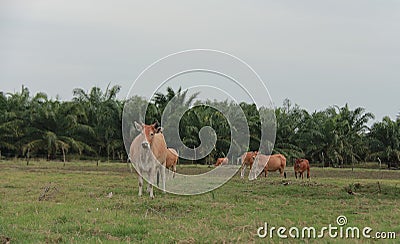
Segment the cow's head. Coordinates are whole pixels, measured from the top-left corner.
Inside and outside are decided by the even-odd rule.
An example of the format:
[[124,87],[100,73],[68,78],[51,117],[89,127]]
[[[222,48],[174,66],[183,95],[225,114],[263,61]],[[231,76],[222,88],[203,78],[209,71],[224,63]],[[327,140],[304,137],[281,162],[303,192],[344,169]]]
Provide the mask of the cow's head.
[[300,168],[300,164],[302,161],[302,159],[296,159],[294,165],[295,168]]
[[137,123],[135,120],[135,128],[139,131],[144,135],[144,139],[142,143],[141,144],[144,149],[149,149],[152,144],[154,137],[155,134],[160,132],[161,131],[161,127],[159,126],[158,122],[156,122],[150,125],[147,125],[143,123]]
[[259,152],[258,151],[254,151],[252,152],[251,153],[251,159],[254,161],[257,156]]

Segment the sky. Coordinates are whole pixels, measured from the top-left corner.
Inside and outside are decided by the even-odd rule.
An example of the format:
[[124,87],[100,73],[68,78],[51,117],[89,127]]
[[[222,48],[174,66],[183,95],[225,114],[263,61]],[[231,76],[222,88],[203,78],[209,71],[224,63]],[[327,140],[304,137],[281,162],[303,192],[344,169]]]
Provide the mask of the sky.
[[[122,86],[120,96],[125,97],[137,76],[154,61],[173,53],[189,49],[214,49],[232,54],[248,63],[262,78],[275,105],[281,106],[285,97],[309,111],[321,110],[333,105],[343,106],[347,102],[351,108],[362,107],[376,115],[376,121],[387,115],[394,119],[400,112],[400,103],[398,97],[400,86],[400,0],[342,0],[266,1],[262,0],[240,1],[230,0],[178,1],[19,1],[0,0],[0,92],[18,92],[24,84],[33,93],[45,91],[51,98],[72,99],[72,90],[77,87],[88,90],[95,85],[104,89],[109,83]],[[257,86],[248,80],[246,86]],[[265,94],[263,89],[259,89],[261,97]],[[194,84],[199,81],[188,80]]]

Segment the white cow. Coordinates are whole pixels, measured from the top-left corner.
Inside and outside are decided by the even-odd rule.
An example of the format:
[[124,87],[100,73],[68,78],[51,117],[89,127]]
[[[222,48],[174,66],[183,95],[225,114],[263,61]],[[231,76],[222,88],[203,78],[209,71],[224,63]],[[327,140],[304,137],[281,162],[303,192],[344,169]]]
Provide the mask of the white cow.
[[130,153],[129,155],[131,162],[135,167],[139,175],[139,191],[138,195],[142,196],[143,179],[143,175],[147,176],[149,182],[147,189],[150,193],[150,197],[154,199],[153,186],[155,184],[157,172],[161,171],[162,187],[165,193],[165,171],[167,152],[167,148],[163,134],[159,133],[161,129],[157,123],[150,125],[140,124],[135,122],[136,129],[141,132],[133,141],[130,147]]

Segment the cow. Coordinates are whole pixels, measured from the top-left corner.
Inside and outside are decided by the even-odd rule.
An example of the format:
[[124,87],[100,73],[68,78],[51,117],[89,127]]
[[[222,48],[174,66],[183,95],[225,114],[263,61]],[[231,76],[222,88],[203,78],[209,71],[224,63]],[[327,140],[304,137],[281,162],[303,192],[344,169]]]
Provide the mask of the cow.
[[[281,176],[285,176],[283,177],[286,178],[286,172],[284,172],[286,165],[286,158],[281,154],[268,155],[260,154],[260,153],[257,155],[252,157],[257,164],[258,169],[259,168],[263,168],[262,172],[263,171],[265,175],[266,178],[269,171],[270,172],[274,172],[278,170],[279,170]],[[256,174],[254,178],[258,178]],[[254,171],[255,175],[257,171]]]
[[244,153],[240,158],[239,156],[238,161],[241,160],[241,178],[244,178],[245,170],[248,167],[246,166],[250,166],[250,171],[252,168],[252,166],[254,161],[254,157],[257,156],[258,152],[259,151],[251,151]]
[[217,167],[218,166],[227,165],[229,161],[227,157],[223,158],[218,158],[215,164],[213,165]]
[[166,164],[166,168],[171,170],[172,167],[173,174],[173,178],[175,177],[177,161],[178,161],[179,156],[176,150],[172,148],[168,148],[167,153]]
[[147,189],[150,193],[150,197],[154,199],[153,187],[157,172],[161,171],[162,185],[163,190],[165,193],[165,170],[167,154],[167,146],[163,134],[159,133],[161,129],[157,122],[151,125],[147,125],[142,123],[138,123],[134,121],[135,127],[140,133],[131,143],[129,156],[131,163],[137,167],[135,167],[138,172],[139,186],[139,191],[138,195],[142,197],[143,175],[147,174],[149,180]]
[[310,168],[309,161],[306,159],[296,159],[295,161],[294,168],[295,176],[297,180],[297,173],[299,173],[299,179],[301,176],[302,180],[304,177],[303,172],[307,170],[307,179],[311,178],[310,177]]

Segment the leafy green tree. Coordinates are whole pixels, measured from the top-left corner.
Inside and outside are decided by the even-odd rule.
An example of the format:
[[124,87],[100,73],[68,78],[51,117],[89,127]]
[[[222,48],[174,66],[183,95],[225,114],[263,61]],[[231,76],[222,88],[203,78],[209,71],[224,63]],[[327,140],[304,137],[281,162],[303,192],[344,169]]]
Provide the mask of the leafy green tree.
[[275,112],[277,123],[276,140],[274,150],[275,153],[281,153],[285,155],[290,162],[294,158],[304,157],[303,151],[296,142],[298,137],[298,133],[304,121],[306,115],[306,111],[302,110],[298,105],[292,106],[290,101],[287,98],[284,102],[283,107],[275,109]]
[[123,103],[117,101],[116,96],[120,90],[120,86],[114,86],[112,87],[108,86],[103,94],[102,90],[98,87],[93,87],[88,94],[83,89],[79,88],[74,89],[74,101],[84,108],[88,122],[88,124],[92,129],[94,133],[93,133],[91,138],[87,138],[89,145],[95,150],[98,157],[105,154],[108,160],[116,151],[119,155],[123,155],[123,149],[121,129],[122,119],[122,113]]
[[381,122],[378,122],[373,125],[369,134],[370,141],[369,142],[369,146],[371,150],[370,158],[375,160],[379,157],[382,161],[387,162],[389,167],[394,163],[398,164],[400,161],[400,118],[395,121],[392,120],[388,117],[384,117]]
[[91,152],[92,148],[84,142],[75,137],[75,133],[83,129],[85,126],[78,123],[79,110],[77,108],[74,103],[48,100],[46,95],[41,94],[40,96],[36,96],[31,105],[31,116],[29,122],[30,123],[29,140],[24,146],[23,148],[28,158],[32,152],[37,153],[43,151],[47,154],[47,159],[49,160],[55,158],[58,153],[62,153],[62,158],[65,164],[67,152],[71,149],[81,154],[84,151]]
[[6,151],[15,151],[16,147],[11,143],[10,142],[12,139],[13,135],[12,131],[10,127],[13,123],[9,123],[8,102],[6,95],[2,92],[0,92],[0,160],[2,156],[2,152]]
[[0,129],[3,130],[3,134],[4,140],[1,144],[11,150],[15,157],[21,156],[23,152],[23,146],[25,142],[26,138],[26,134],[28,129],[28,125],[25,121],[27,117],[27,114],[30,108],[30,94],[28,89],[22,85],[21,92],[12,93],[8,93],[5,103],[6,103],[6,110],[3,116],[3,122]]
[[254,151],[259,150],[261,138],[261,124],[259,112],[255,104],[248,104],[243,102],[239,104],[241,108],[245,114],[249,128],[250,138],[249,147],[247,151]]
[[315,112],[310,115],[306,114],[303,126],[299,129],[297,142],[301,147],[305,153],[305,157],[309,158],[313,162],[317,161],[325,163],[329,166],[332,163],[339,163],[339,153],[337,149],[338,135],[336,131],[336,122],[334,118],[326,111],[322,111],[318,112]]
[[[399,163],[400,151],[399,145],[400,137],[400,116],[394,121],[387,117],[376,123],[369,129],[367,125],[374,116],[361,108],[350,109],[347,103],[344,107],[333,106],[321,111],[310,113],[286,99],[282,107],[273,110],[263,107],[257,108],[255,104],[242,103],[238,105],[227,101],[205,101],[205,104],[195,100],[198,94],[189,95],[188,91],[176,90],[168,87],[165,94],[157,92],[150,102],[143,98],[136,96],[126,100],[118,100],[117,96],[120,86],[109,86],[103,91],[98,87],[93,87],[87,92],[80,88],[74,89],[74,97],[72,101],[62,101],[49,99],[45,93],[30,95],[28,88],[22,87],[21,91],[5,94],[0,91],[0,156],[27,157],[45,155],[49,160],[60,156],[65,160],[68,153],[82,153],[100,158],[121,159],[125,157],[126,151],[122,142],[122,130],[124,134],[125,144],[128,148],[136,132],[132,129],[134,120],[149,124],[158,120],[166,128],[179,122],[179,135],[186,146],[191,148],[200,146],[199,131],[207,125],[213,128],[217,137],[215,146],[211,153],[212,158],[227,156],[228,150],[233,148],[237,154],[247,150],[257,150],[262,144],[261,153],[283,153],[290,161],[297,157],[305,157],[314,162],[322,162],[328,165],[354,163],[379,158],[391,165]],[[249,144],[234,138],[243,138],[235,136],[248,130],[250,134]],[[178,146],[176,141],[170,140],[168,146],[174,147]],[[243,111],[247,123],[242,124],[241,111]],[[130,103],[134,104],[126,108],[122,115],[123,106]],[[164,130],[165,137],[170,138],[170,131]],[[261,130],[268,131],[267,135],[261,135]],[[145,118],[138,118],[141,113]],[[214,136],[210,134],[206,138]]]
[[344,161],[351,163],[353,163],[361,160],[362,149],[361,142],[362,144],[362,139],[368,129],[367,122],[375,116],[371,113],[366,113],[364,108],[359,107],[354,110],[350,110],[347,104],[343,107],[332,107],[327,110],[330,115],[334,118],[336,126],[335,133],[337,137],[336,146],[337,151],[342,165]]

